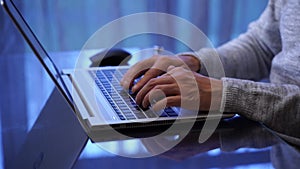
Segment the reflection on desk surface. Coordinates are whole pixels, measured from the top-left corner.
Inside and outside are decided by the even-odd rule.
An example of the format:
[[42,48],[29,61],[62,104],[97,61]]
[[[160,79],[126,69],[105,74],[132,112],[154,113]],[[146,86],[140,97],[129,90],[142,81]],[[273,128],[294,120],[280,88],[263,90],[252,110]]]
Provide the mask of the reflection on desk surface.
[[[300,165],[300,154],[297,145],[290,145],[284,141],[271,131],[260,124],[245,119],[241,117],[237,117],[232,119],[223,121],[220,125],[215,133],[205,142],[201,144],[198,142],[199,130],[193,130],[180,142],[173,148],[161,154],[158,153],[167,147],[170,143],[177,140],[181,135],[177,134],[167,136],[113,141],[107,142],[89,143],[82,154],[74,168],[84,166],[89,161],[95,164],[102,164],[108,162],[112,159],[117,160],[113,166],[119,166],[117,162],[127,160],[126,164],[131,164],[132,166],[139,165],[142,160],[144,164],[149,164],[153,168],[159,161],[163,162],[162,166],[169,167],[175,164],[187,168],[211,168],[228,167],[233,168],[237,167],[246,168],[298,168]],[[155,158],[140,158],[143,157],[149,157],[153,155]],[[124,158],[117,155],[134,158]],[[153,165],[153,159],[155,162]]]

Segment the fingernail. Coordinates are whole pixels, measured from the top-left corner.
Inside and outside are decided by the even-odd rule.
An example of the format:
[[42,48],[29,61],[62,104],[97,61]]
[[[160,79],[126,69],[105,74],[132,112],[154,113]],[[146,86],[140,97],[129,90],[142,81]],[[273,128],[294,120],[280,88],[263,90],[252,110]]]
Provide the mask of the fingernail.
[[140,105],[140,101],[136,99],[135,100],[137,105]]
[[151,106],[152,111],[156,112],[160,111],[159,110],[156,105],[152,105],[154,106]]
[[142,104],[143,108],[147,108],[147,107],[146,103],[143,102]]
[[133,93],[135,93],[137,88],[136,86],[137,85],[133,86],[131,90],[132,90]]

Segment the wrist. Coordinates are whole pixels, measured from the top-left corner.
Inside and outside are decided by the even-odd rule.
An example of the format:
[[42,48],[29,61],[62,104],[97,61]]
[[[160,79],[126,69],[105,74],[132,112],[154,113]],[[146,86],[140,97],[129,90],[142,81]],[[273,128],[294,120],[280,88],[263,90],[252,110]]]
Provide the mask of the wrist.
[[216,79],[207,77],[197,73],[194,73],[197,82],[200,95],[200,102],[201,100],[200,106],[200,110],[206,110],[204,111],[213,110],[221,110],[222,106],[223,86],[223,81],[221,80]]
[[223,81],[221,80],[210,78],[211,92],[211,108],[214,110],[222,110],[222,105],[223,89]]
[[195,72],[199,72],[199,71],[201,67],[201,65],[200,60],[193,55],[187,54],[181,54],[183,55],[179,55],[179,58],[183,60],[186,65],[193,71]]

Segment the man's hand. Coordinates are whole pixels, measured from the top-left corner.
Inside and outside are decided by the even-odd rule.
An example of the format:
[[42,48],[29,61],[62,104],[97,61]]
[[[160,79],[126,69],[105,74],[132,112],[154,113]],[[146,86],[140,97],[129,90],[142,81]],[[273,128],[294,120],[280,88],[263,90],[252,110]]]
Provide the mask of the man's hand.
[[[155,78],[165,73],[166,72],[168,67],[170,66],[181,67],[192,70],[193,71],[198,71],[200,68],[200,64],[199,60],[192,56],[186,56],[184,55],[176,57],[174,56],[156,55],[151,57],[136,64],[130,68],[121,81],[121,85],[126,89],[128,89],[132,87],[132,91],[133,93],[137,93],[150,79]],[[142,76],[143,75],[144,75],[142,79],[136,84],[133,87],[133,83],[135,79]]]
[[145,108],[152,104],[152,108],[157,111],[166,107],[171,106],[182,107],[187,109],[196,110],[202,110],[206,111],[211,109],[215,110],[219,110],[220,108],[222,96],[222,81],[220,80],[209,78],[201,75],[195,72],[179,67],[169,66],[167,73],[157,78],[153,78],[145,84],[142,88],[138,93],[136,97],[136,102],[141,105]]

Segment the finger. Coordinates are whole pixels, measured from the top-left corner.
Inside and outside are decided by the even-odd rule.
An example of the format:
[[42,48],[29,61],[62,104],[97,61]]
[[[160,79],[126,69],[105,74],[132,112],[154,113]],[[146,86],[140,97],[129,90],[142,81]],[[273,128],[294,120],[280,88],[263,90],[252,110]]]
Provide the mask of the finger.
[[133,67],[128,70],[123,76],[122,81],[121,79],[120,84],[126,89],[130,89],[128,88],[132,87],[134,80],[143,74],[148,70],[144,69],[140,68],[142,67],[137,66],[135,67]]
[[135,79],[139,77],[147,71],[147,70],[131,69],[127,71],[123,76],[123,77],[120,82],[121,86],[123,86],[123,88],[128,90],[129,89],[131,88],[133,84]]
[[134,84],[136,79],[140,77],[148,71],[149,69],[145,70],[144,70],[135,74],[135,75],[131,77],[133,78],[128,78],[128,82],[127,80],[126,84],[124,84],[124,88],[128,90],[132,88],[133,88]]
[[135,93],[139,91],[148,81],[159,76],[160,75],[164,73],[164,71],[154,68],[152,68],[147,71],[146,72],[143,77],[144,78],[139,79],[141,80],[137,82],[132,88],[132,92]]
[[123,76],[123,77],[120,82],[120,84],[126,89],[130,89],[128,88],[132,87],[134,80],[139,77],[143,75],[147,70],[151,68],[154,63],[154,59],[150,58],[138,63],[137,63],[130,68]]
[[152,89],[156,86],[158,85],[169,84],[173,83],[174,79],[173,81],[172,77],[168,76],[164,76],[162,77],[154,78],[148,81],[146,85],[143,86],[141,90],[137,93],[136,98],[136,100],[137,104],[141,105],[141,103],[146,94]]
[[156,86],[150,91],[149,91],[143,99],[142,106],[145,108],[150,106],[150,104],[154,104],[156,102],[165,98],[166,97],[170,96],[179,95],[180,93],[180,91],[177,85],[175,84],[168,84],[164,85],[160,85]]
[[[138,92],[150,79],[155,78],[165,73],[166,72],[168,67],[166,67],[170,64],[169,61],[170,58],[167,57],[162,57],[160,60],[155,62],[151,69],[150,69],[145,73],[143,77],[138,83],[133,86],[132,91],[134,93]],[[167,58],[167,60],[165,59]]]
[[173,96],[167,97],[157,102],[153,105],[152,106],[152,110],[156,112],[159,112],[157,111],[167,108],[165,107],[170,107],[174,106],[179,107],[181,103],[181,96],[179,95],[175,96]]

